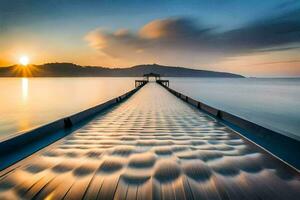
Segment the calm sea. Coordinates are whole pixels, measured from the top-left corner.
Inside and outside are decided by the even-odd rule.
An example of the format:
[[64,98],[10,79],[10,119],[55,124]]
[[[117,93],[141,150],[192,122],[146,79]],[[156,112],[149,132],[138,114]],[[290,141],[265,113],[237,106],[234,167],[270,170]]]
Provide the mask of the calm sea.
[[[0,78],[0,140],[10,137],[19,132],[25,131],[50,122],[63,117],[83,110],[108,100],[126,92],[134,87],[134,78]],[[207,104],[229,112],[274,130],[298,139],[300,138],[300,79],[267,79],[247,78],[243,79],[187,78],[170,78],[170,87],[188,95]]]
[[18,132],[28,130],[33,128],[53,121],[60,118],[73,114],[109,100],[134,88],[134,78],[0,78],[0,140],[10,137]]
[[300,78],[244,78],[240,79],[220,78],[216,79],[214,78],[170,78],[170,87],[191,97],[212,106],[231,113],[281,133],[300,140]]

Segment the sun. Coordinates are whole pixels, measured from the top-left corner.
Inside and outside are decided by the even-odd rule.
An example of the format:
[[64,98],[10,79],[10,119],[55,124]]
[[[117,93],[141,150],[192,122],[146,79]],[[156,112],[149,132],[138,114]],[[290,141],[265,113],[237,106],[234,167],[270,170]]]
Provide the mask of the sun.
[[19,60],[20,64],[24,66],[27,66],[29,64],[29,60],[28,56],[24,55],[25,56],[21,56]]

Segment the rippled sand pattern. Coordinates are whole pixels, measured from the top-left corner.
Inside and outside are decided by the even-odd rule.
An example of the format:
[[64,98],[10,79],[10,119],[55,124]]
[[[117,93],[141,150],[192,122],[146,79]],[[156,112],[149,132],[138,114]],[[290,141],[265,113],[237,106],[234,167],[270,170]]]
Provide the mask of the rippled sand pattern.
[[67,137],[2,172],[0,180],[0,199],[111,199],[275,199],[299,199],[300,193],[300,181],[298,173],[263,151],[213,119],[173,96],[160,86],[155,83],[149,83],[137,93],[125,102],[102,116],[97,117],[88,124]]

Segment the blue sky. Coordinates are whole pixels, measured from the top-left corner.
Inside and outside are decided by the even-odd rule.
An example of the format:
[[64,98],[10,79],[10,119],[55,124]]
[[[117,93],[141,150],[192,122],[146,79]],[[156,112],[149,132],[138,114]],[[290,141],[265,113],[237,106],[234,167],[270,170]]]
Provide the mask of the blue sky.
[[[223,71],[230,71],[253,75],[287,75],[300,74],[299,63],[290,61],[288,71],[277,66],[272,69],[268,63],[269,72],[242,68],[242,63],[247,63],[247,59],[256,66],[260,66],[260,63],[285,62],[297,59],[295,55],[300,52],[295,47],[300,46],[297,38],[299,22],[295,17],[299,16],[300,1],[294,0],[276,0],[264,1],[254,0],[250,1],[232,0],[200,0],[181,1],[177,0],[147,1],[111,1],[105,0],[101,1],[91,0],[87,1],[79,0],[51,0],[47,1],[33,0],[0,0],[0,53],[0,66],[10,65],[15,62],[14,54],[30,54],[32,61],[38,64],[45,62],[74,62],[84,65],[102,65],[112,67],[119,67],[149,62],[156,62],[168,65],[178,64],[197,68],[202,68]],[[153,54],[160,40],[149,47],[149,41],[141,41],[139,33],[143,27],[154,21],[159,25],[173,23],[184,29],[188,23],[188,28],[193,28],[196,39],[201,33],[200,29],[211,29],[210,33],[204,36],[212,40],[216,34],[218,38],[224,37],[237,30],[247,30],[252,25],[267,22],[271,25],[274,21],[281,24],[284,32],[288,29],[285,25],[292,28],[294,40],[286,40],[279,42],[270,41],[265,45],[247,45],[248,51],[245,50],[244,44],[234,44],[232,48],[227,43],[232,41],[219,42],[215,44],[207,44],[203,45],[208,49],[208,57],[203,49],[195,48],[192,44],[193,52],[187,50],[186,33],[180,36],[181,44],[176,46],[166,44],[164,48],[166,53],[161,56]],[[114,56],[113,48],[95,45],[97,39],[105,39],[108,44],[120,42],[120,38],[112,38],[113,34],[120,29],[127,29],[126,38],[130,40],[135,47],[134,51],[145,52],[150,52],[151,56],[145,54],[138,59],[126,59],[126,56],[133,58],[135,55]],[[281,49],[293,47],[290,52],[274,52],[273,56],[262,52],[267,48],[277,48]],[[178,55],[182,55],[182,61],[170,62],[170,57]],[[224,48],[224,53],[211,48],[214,45]],[[189,53],[193,58],[196,56],[210,59],[197,60],[189,58]],[[255,60],[252,55],[260,56],[260,60]],[[230,65],[241,65],[240,69],[236,66],[231,68]],[[259,33],[260,29],[254,28],[253,30]],[[174,50],[183,47],[181,52]],[[278,21],[284,17],[288,20]],[[124,50],[126,52],[134,50],[132,49]],[[140,49],[145,46],[147,42],[147,48]],[[287,17],[294,18],[290,21]],[[196,45],[203,46],[200,42]],[[292,20],[292,25],[288,24]],[[124,44],[119,44],[124,48]],[[238,53],[239,49],[243,53]]]
[[[110,28],[118,28],[124,24],[127,28],[135,29],[153,19],[177,16],[186,16],[202,19],[206,23],[226,28],[230,28],[247,23],[263,16],[268,16],[300,4],[299,1],[285,1],[279,0],[265,1],[255,0],[251,1],[237,0],[200,0],[181,1],[177,0],[147,1],[136,1],[104,0],[100,1],[92,0],[87,1],[81,0],[52,0],[48,1],[32,0],[2,0],[0,3],[1,15],[1,31],[6,31],[16,26],[24,26],[31,28],[47,25],[54,25],[58,24],[62,25],[68,23],[79,31],[96,26],[102,26]],[[86,24],[82,24],[78,26],[78,22],[86,22]]]

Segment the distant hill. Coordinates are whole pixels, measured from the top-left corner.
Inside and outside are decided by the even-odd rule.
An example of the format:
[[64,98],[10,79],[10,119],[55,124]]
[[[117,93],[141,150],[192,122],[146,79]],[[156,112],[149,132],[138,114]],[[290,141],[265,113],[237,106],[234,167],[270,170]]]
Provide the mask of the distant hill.
[[139,65],[128,68],[110,68],[91,66],[81,66],[70,63],[49,63],[47,64],[39,65],[35,65],[29,66],[25,68],[20,66],[0,67],[0,77],[20,77],[24,76],[35,77],[138,77],[143,75],[143,74],[152,72],[154,73],[158,73],[165,77],[221,77],[238,78],[242,78],[243,76],[236,74],[203,70],[199,70],[180,67],[164,66],[155,64],[147,65]]

